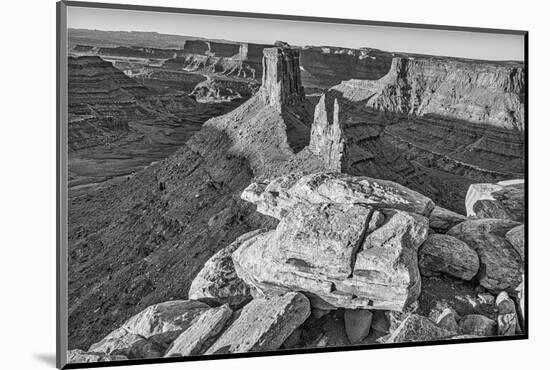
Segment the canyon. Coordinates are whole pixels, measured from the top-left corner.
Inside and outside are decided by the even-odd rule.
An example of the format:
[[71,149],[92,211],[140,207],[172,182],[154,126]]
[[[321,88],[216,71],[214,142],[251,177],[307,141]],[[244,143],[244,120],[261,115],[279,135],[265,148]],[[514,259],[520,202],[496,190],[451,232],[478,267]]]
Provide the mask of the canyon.
[[[69,30],[69,348],[74,356],[137,358],[129,349],[141,340],[151,344],[153,334],[140,332],[136,322],[146,310],[160,310],[161,303],[195,315],[212,333],[207,336],[189,323],[177,329],[177,335],[203,335],[191,349],[191,337],[155,336],[156,355],[179,354],[188,347],[192,354],[343,345],[358,342],[366,343],[416,340],[407,333],[408,324],[434,328],[443,305],[458,312],[460,331],[437,327],[429,339],[473,335],[467,328],[476,315],[499,321],[490,304],[469,305],[455,297],[508,294],[517,300],[522,268],[517,231],[523,221],[517,215],[524,188],[515,186],[511,197],[500,187],[484,197],[467,192],[473,184],[499,183],[524,178],[525,78],[523,63],[478,61],[387,52],[378,50],[310,46],[262,45],[155,34]],[[238,341],[248,320],[269,306],[275,317],[290,318],[284,329],[263,317],[250,346]],[[372,312],[378,335],[347,336],[344,321]],[[450,260],[446,248],[459,248],[469,262]],[[377,247],[389,240],[394,258],[375,263],[387,253]],[[193,282],[198,274],[205,285],[212,276],[214,286],[204,289]],[[316,255],[314,249],[320,234],[328,247]],[[221,263],[212,256],[224,261],[219,273],[200,271]],[[348,233],[340,235],[331,225],[349,225]],[[127,344],[117,352],[110,347],[115,340]],[[432,266],[436,258],[446,258],[442,268]],[[485,245],[489,240],[506,252]],[[295,344],[287,341],[299,330]],[[218,255],[234,243],[230,253]]]

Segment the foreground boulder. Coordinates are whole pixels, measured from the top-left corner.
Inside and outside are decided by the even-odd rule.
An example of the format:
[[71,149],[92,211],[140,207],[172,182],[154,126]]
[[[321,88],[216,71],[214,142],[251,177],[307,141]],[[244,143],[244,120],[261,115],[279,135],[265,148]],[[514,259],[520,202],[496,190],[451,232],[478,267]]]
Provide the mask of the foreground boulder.
[[524,275],[522,275],[521,282],[516,288],[515,291],[517,294],[516,300],[517,310],[518,317],[520,326],[523,331],[525,331],[525,307],[524,303],[525,298],[524,287]]
[[289,293],[280,296],[275,296],[265,299],[255,299],[243,308],[239,316],[223,333],[206,352],[206,354],[234,353],[256,351],[267,351],[279,349],[292,332],[307,319],[310,314],[310,305],[308,300],[302,293]]
[[126,357],[129,359],[152,358],[157,358],[162,357],[168,345],[162,338],[157,338],[154,336],[149,338],[143,338],[133,343],[129,347],[121,348],[117,349],[111,352],[111,355],[121,355]]
[[266,230],[257,230],[245,234],[241,236],[228,246],[222,249],[209,259],[205,264],[203,268],[192,282],[189,292],[189,299],[204,301],[209,304],[216,305],[227,304],[233,308],[239,308],[249,302],[252,298],[249,287],[238,277],[235,271],[231,254],[240,247],[243,242],[265,231]]
[[347,335],[349,340],[351,344],[355,344],[360,342],[367,337],[370,331],[371,325],[373,318],[373,314],[368,310],[351,310],[347,309],[344,314],[345,326]]
[[67,363],[81,363],[102,362],[119,361],[128,359],[127,357],[118,355],[109,355],[104,353],[88,352],[78,349],[67,351]]
[[440,272],[465,280],[470,280],[475,277],[479,269],[479,259],[476,252],[464,242],[452,236],[439,234],[431,234],[420,248],[418,254],[420,271],[424,275]]
[[509,241],[523,261],[524,261],[524,244],[525,240],[524,229],[524,225],[520,225],[513,228],[505,234],[505,238]]
[[496,304],[498,311],[497,323],[498,325],[498,335],[510,336],[515,334],[521,331],[517,315],[515,306],[515,302],[510,298],[506,292],[500,292],[496,299]]
[[467,217],[447,209],[437,206],[435,206],[429,217],[429,225],[431,229],[438,233],[444,234],[450,229],[457,224],[467,220]]
[[109,334],[99,342],[91,345],[89,349],[90,352],[100,352],[108,354],[116,350],[122,350],[130,347],[140,340],[154,336],[157,341],[168,343],[174,340],[178,335],[189,327],[193,322],[197,318],[211,308],[206,304],[201,302],[189,300],[176,300],[152,305],[136,315],[132,317],[119,328]]
[[509,230],[519,225],[518,223],[510,220],[490,219],[483,219],[479,220],[469,220],[455,226],[447,234],[453,236],[465,242],[477,252],[480,260],[480,267],[478,276],[480,285],[491,291],[498,291],[505,290],[512,291],[519,285],[524,269],[524,265],[522,259],[511,244],[506,240],[505,235]]
[[439,315],[436,320],[436,324],[441,327],[446,329],[452,332],[459,332],[459,328],[458,321],[459,316],[455,310],[451,308],[445,308]]
[[238,276],[264,295],[278,294],[290,291],[303,291],[310,299],[313,307],[321,309],[334,309],[340,307],[354,309],[378,309],[401,310],[417,299],[420,293],[420,275],[418,269],[417,250],[428,235],[428,222],[426,218],[417,214],[394,210],[378,211],[369,206],[354,204],[297,205],[283,217],[276,230],[258,235],[246,241],[232,254]]
[[389,181],[330,172],[328,173],[317,173],[304,176],[293,174],[277,178],[268,183],[253,183],[244,190],[241,196],[245,200],[256,204],[258,212],[280,219],[298,204],[310,204],[333,203],[354,204],[358,203],[370,205],[376,208],[390,208],[412,212],[428,216],[434,207],[433,200],[402,185]]
[[480,218],[490,218],[507,219],[520,222],[524,222],[524,180],[514,180],[504,181],[494,184],[472,184],[467,193],[465,202],[467,215]]
[[207,346],[207,342],[220,333],[225,326],[226,322],[232,317],[232,310],[226,305],[219,307],[210,309],[200,316],[194,324],[178,336],[167,351],[165,357],[197,355],[203,353]]
[[497,323],[493,320],[483,315],[475,314],[471,314],[464,317],[460,323],[460,327],[462,334],[480,336],[484,337],[491,336],[495,336],[497,333]]
[[435,323],[426,317],[414,314],[412,314],[406,317],[386,341],[386,343],[420,342],[442,339],[451,337],[456,334],[456,333],[439,326]]

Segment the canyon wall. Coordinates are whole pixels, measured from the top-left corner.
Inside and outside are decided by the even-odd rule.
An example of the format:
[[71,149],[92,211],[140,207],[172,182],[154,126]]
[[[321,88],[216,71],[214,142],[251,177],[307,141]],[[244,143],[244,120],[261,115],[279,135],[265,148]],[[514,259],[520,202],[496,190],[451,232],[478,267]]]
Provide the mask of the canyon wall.
[[[524,170],[524,72],[521,63],[509,63],[458,61],[443,62],[441,58],[397,58],[393,59],[390,72],[379,80],[349,80],[333,87],[322,97],[316,109],[316,118],[313,124],[310,150],[333,168],[340,168],[343,172],[367,175],[396,181],[431,197],[446,207],[464,214],[463,200],[469,185],[474,182],[494,182],[522,177]],[[333,116],[332,103],[338,101],[340,114],[330,122],[325,118]],[[340,159],[335,162],[335,147]]]
[[[261,81],[263,70],[262,61],[264,48],[274,47],[272,45],[215,40],[193,39],[188,37],[167,35],[94,31],[90,30],[70,30],[69,35],[69,52],[78,55],[98,55],[108,58],[138,58],[162,61],[164,68],[168,70],[182,70],[211,73],[216,73]],[[291,47],[299,52],[303,86],[307,88],[324,89],[351,78],[364,79],[377,79],[383,76],[389,71],[392,58],[396,54],[369,48],[356,49],[331,47],[304,46],[306,47]]]
[[417,58],[397,57],[392,60],[390,71],[381,79],[374,81],[356,80],[345,81],[332,89],[342,93],[346,99],[357,102],[362,101],[367,106],[373,109],[402,114],[420,116],[430,114],[477,123],[486,124],[507,129],[524,130],[524,69],[522,64],[513,62],[507,63],[448,60],[440,58]]

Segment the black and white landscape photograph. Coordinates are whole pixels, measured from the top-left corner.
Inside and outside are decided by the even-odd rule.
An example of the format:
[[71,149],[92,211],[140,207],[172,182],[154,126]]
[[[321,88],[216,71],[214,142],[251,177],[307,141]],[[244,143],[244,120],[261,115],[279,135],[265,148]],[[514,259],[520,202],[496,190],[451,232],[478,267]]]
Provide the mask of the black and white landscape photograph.
[[67,363],[74,364],[198,356],[205,360],[231,354],[290,353],[322,349],[377,348],[407,343],[431,344],[526,338],[525,288],[526,254],[526,102],[525,35],[510,33],[339,23],[69,6],[67,10],[66,86],[67,226]]

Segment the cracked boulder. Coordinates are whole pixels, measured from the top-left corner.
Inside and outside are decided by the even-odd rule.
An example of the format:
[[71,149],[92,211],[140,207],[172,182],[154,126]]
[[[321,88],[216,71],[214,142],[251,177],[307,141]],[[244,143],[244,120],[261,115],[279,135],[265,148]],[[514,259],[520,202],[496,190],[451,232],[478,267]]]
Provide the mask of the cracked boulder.
[[379,210],[364,204],[321,203],[317,204],[297,204],[283,216],[276,230],[260,234],[244,242],[233,254],[236,272],[241,279],[264,295],[278,294],[290,291],[301,291],[307,295],[313,307],[319,309],[334,309],[340,307],[352,309],[386,309],[399,311],[417,299],[420,293],[420,275],[418,270],[417,249],[425,240],[428,234],[428,221],[426,217],[400,210],[383,209]]
[[330,203],[353,204],[359,203],[382,209],[387,208],[406,211],[428,216],[434,207],[433,201],[429,198],[402,185],[389,181],[364,177],[353,176],[341,173],[324,172],[307,175],[293,174],[277,178],[268,183],[260,182],[253,183],[243,191],[241,198],[257,205],[257,212],[280,219],[298,204],[317,204]]

